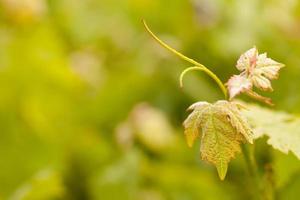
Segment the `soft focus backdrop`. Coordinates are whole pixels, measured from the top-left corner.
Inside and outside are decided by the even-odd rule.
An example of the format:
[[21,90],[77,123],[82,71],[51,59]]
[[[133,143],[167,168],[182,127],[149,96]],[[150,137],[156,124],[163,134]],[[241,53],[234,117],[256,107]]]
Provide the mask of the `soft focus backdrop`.
[[[188,148],[183,135],[182,122],[187,115],[186,109],[191,103],[202,100],[212,102],[222,98],[222,94],[211,80],[199,72],[191,73],[185,77],[185,88],[179,88],[178,76],[189,64],[181,61],[155,43],[144,30],[140,19],[146,19],[150,27],[164,40],[182,52],[210,68],[225,82],[236,70],[235,63],[241,53],[255,45],[262,52],[267,51],[271,58],[287,65],[282,71],[279,80],[273,81],[274,93],[265,95],[271,96],[276,104],[275,109],[288,111],[296,114],[300,112],[300,2],[296,0],[185,0],[0,0],[0,199],[23,200],[137,200],[250,199],[251,189],[248,183],[249,177],[241,154],[231,163],[226,180],[220,182],[214,167],[201,161],[199,157],[199,142],[192,149]],[[275,185],[281,192],[277,195],[283,199],[296,199],[300,194],[300,163],[292,153],[287,156],[258,143],[257,158],[263,165],[269,158],[274,161]]]

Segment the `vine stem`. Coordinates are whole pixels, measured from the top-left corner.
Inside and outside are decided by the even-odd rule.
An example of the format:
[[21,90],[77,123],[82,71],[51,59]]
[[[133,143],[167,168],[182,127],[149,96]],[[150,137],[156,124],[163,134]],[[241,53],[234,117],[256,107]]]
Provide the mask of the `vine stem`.
[[151,36],[154,40],[155,40],[163,47],[176,55],[180,58],[188,62],[193,64],[195,66],[188,68],[182,72],[180,81],[181,87],[182,85],[182,80],[185,73],[192,70],[199,70],[204,72],[208,75],[215,81],[222,91],[226,100],[228,97],[227,90],[223,83],[222,82],[217,76],[217,75],[213,73],[213,72],[203,65],[192,59],[184,55],[168,45],[156,36],[150,29],[145,21],[146,20],[142,20],[144,26],[147,31]]
[[270,106],[274,106],[273,102],[272,104],[272,99],[262,96],[253,91],[249,90],[251,91],[247,91],[246,94],[247,95],[250,97],[255,99],[266,104]]
[[247,145],[246,144],[242,144],[241,147],[248,170],[252,180],[252,184],[255,191],[254,190],[255,199],[260,200],[262,200],[263,199],[260,186],[261,180],[260,182],[260,177],[258,171],[257,164],[254,155],[253,148],[251,151]]

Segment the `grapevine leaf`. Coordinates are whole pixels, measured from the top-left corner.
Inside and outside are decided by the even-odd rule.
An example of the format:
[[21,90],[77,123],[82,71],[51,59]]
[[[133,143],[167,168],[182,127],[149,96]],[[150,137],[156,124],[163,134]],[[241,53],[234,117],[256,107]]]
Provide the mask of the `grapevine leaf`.
[[298,159],[300,159],[300,118],[282,111],[275,111],[265,108],[261,107],[257,105],[250,104],[246,106],[250,109],[242,112],[248,118],[249,122],[254,128],[254,137],[255,139],[259,138],[267,135],[268,139],[267,143],[276,149],[286,154],[290,151],[295,154]]
[[262,53],[264,54],[260,54],[257,58],[256,64],[255,73],[258,74],[262,75],[271,80],[274,79],[278,78],[279,72],[279,71],[284,65],[275,61],[270,58],[268,58],[266,53]]
[[247,92],[252,91],[253,85],[258,88],[265,91],[273,91],[270,80],[277,79],[279,75],[279,71],[284,65],[269,58],[268,58],[266,53],[259,54],[257,49],[254,47],[242,54],[238,60],[236,65],[237,69],[241,71],[241,74],[232,76],[227,83],[227,85],[231,99],[237,95],[243,92]]
[[254,62],[255,61],[257,56],[258,56],[258,52],[256,48],[257,47],[254,47],[248,50],[243,54],[240,57],[237,62],[237,64],[236,66],[238,70],[242,71],[249,70],[251,66]]
[[194,142],[197,138],[200,138],[200,131],[201,131],[199,127],[202,119],[202,114],[205,109],[210,106],[210,104],[206,102],[197,102],[189,107],[188,110],[194,110],[188,117],[184,122],[185,132],[184,132],[186,137],[187,143],[189,147],[192,147]]
[[237,95],[243,92],[251,90],[252,86],[252,85],[251,81],[244,76],[238,75],[233,75],[228,81],[226,85],[228,86],[229,93],[230,99],[234,98]]
[[236,153],[240,152],[240,143],[246,141],[252,142],[252,132],[245,119],[240,114],[238,104],[222,100],[212,104],[205,102],[200,102],[193,104],[189,109],[194,111],[189,116],[184,123],[186,139],[189,146],[192,146],[194,141],[201,136],[200,154],[202,159],[215,165],[221,180],[225,178],[227,172],[228,164],[235,155]]
[[218,105],[226,114],[227,112],[227,118],[230,122],[232,126],[236,129],[237,132],[244,136],[244,137],[248,142],[252,144],[253,142],[253,134],[251,129],[247,122],[246,118],[243,117],[240,113],[240,112],[239,108],[243,107],[243,106],[233,102],[230,103],[226,101],[220,101],[219,100]]
[[263,76],[259,74],[258,74],[251,76],[251,79],[254,85],[262,90],[267,91],[273,91],[273,88],[272,88],[270,80]]

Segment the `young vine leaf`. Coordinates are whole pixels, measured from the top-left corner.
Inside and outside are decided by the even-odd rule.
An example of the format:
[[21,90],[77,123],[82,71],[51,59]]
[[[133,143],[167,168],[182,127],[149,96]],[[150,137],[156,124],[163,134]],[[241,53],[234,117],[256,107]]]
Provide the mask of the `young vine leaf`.
[[220,179],[224,180],[227,172],[228,164],[232,158],[234,158],[236,153],[240,152],[240,143],[247,141],[252,144],[253,140],[253,134],[247,122],[240,114],[239,107],[236,103],[223,100],[220,100],[213,104],[205,102],[198,102],[190,106],[189,110],[193,110],[193,111],[184,122],[186,140],[189,146],[191,147],[196,139],[201,137],[200,153],[202,159],[215,165],[217,169]]
[[256,139],[265,136],[269,137],[267,143],[276,149],[286,154],[290,151],[295,154],[298,159],[300,159],[300,118],[292,115],[285,112],[279,111],[275,111],[252,104],[246,104],[248,110],[244,110],[243,113],[248,119],[250,124],[254,127],[254,138]]
[[241,74],[232,76],[226,84],[228,88],[229,92],[230,99],[232,99],[236,96],[241,93],[245,93],[254,98],[259,97],[255,99],[261,100],[266,102],[264,103],[269,103],[270,100],[266,98],[260,96],[252,91],[253,86],[254,86],[264,91],[273,91],[270,80],[277,79],[279,75],[279,71],[284,65],[275,61],[270,58],[268,58],[266,53],[259,54],[257,49],[254,47],[242,54],[238,60],[236,66],[239,71],[241,71]]

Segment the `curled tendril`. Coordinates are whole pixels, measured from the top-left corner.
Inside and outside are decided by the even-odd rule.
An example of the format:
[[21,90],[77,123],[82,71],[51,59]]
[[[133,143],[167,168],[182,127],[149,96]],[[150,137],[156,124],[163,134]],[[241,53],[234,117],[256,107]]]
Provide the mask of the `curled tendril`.
[[187,72],[195,70],[203,71],[205,70],[201,67],[195,66],[191,67],[190,67],[184,70],[180,75],[179,82],[180,80],[180,86],[182,89],[183,85],[183,78]]
[[203,71],[208,75],[215,81],[222,91],[226,100],[228,97],[226,88],[222,82],[213,72],[203,65],[192,59],[182,54],[168,45],[156,36],[150,29],[146,23],[145,20],[142,20],[144,26],[146,30],[151,36],[154,40],[155,40],[163,47],[176,55],[180,58],[188,62],[193,64],[194,66],[186,69],[181,73],[180,78],[180,86],[182,87],[183,84],[182,83],[183,76],[189,71],[194,70],[198,70]]

